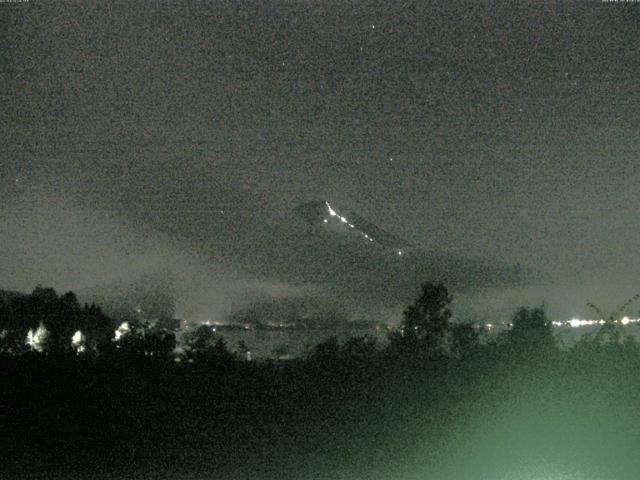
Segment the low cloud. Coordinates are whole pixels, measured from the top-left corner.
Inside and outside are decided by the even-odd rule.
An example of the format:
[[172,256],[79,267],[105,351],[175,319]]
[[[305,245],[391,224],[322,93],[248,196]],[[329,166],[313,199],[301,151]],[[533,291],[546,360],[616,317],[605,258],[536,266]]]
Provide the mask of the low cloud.
[[51,286],[60,291],[72,290],[87,298],[95,296],[98,291],[102,297],[111,290],[121,291],[145,278],[161,284],[175,300],[177,316],[195,321],[222,317],[238,306],[264,296],[276,298],[302,294],[309,290],[282,282],[255,278],[245,274],[227,262],[212,259],[198,252],[190,252],[167,236],[145,225],[132,224],[105,211],[91,209],[58,194],[48,192],[18,196],[0,207],[0,221],[3,227],[0,237],[0,288],[29,292],[37,284]]

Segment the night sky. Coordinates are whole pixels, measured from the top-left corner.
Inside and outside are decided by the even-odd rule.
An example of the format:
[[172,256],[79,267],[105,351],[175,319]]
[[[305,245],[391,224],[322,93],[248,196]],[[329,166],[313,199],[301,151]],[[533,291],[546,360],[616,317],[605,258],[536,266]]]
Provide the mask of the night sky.
[[238,257],[249,245],[273,242],[271,227],[284,223],[298,204],[322,198],[358,212],[373,223],[420,247],[521,265],[541,273],[546,287],[567,286],[582,306],[593,291],[624,292],[610,301],[621,303],[640,268],[639,163],[640,46],[637,32],[640,4],[591,1],[562,3],[540,2],[242,2],[31,2],[0,4],[2,106],[0,118],[4,135],[0,147],[0,288],[30,290],[36,283],[78,289],[158,269],[170,269],[193,281],[181,290],[193,300],[201,290],[210,301],[223,303],[247,290],[285,296],[299,288],[277,279],[253,279],[238,268]]

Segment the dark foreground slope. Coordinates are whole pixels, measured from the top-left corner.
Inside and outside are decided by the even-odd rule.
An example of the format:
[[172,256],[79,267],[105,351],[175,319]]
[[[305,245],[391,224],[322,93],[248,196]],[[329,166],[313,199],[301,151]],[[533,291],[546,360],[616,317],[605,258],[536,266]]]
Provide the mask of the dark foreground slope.
[[464,361],[451,359],[427,363],[379,355],[369,358],[332,358],[329,352],[304,361],[273,365],[228,361],[182,366],[138,358],[109,358],[89,359],[34,356],[3,359],[0,366],[0,420],[3,424],[1,478],[223,479],[445,479],[594,478],[637,479],[640,420],[640,357],[637,348],[616,347],[609,351],[560,353],[533,360],[517,360],[495,351],[481,351]]

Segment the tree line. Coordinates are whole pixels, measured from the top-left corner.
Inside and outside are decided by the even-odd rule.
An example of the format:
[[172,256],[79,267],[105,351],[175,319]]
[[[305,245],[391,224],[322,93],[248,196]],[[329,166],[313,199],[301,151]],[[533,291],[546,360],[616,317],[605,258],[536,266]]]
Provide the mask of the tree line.
[[[234,357],[223,338],[207,325],[181,325],[180,321],[168,315],[143,316],[135,313],[123,314],[117,319],[106,315],[99,306],[92,304],[81,305],[73,291],[58,295],[54,289],[37,286],[29,295],[15,294],[0,300],[0,354],[18,355],[33,352],[52,354],[72,353],[90,355],[112,354],[149,356],[159,359],[194,362],[221,359],[229,360]],[[384,354],[388,358],[411,358],[423,361],[432,361],[450,358],[460,359],[489,350],[496,354],[516,356],[551,355],[558,351],[559,347],[551,322],[542,306],[518,308],[513,315],[510,328],[493,337],[481,327],[468,323],[452,322],[452,295],[443,283],[427,282],[422,285],[416,300],[404,310],[401,325],[390,333],[387,346],[379,345],[372,337],[352,338],[341,344],[334,337],[314,347],[309,354],[310,358],[336,361],[341,358],[362,359]],[[635,342],[610,318],[593,337],[585,336],[574,348],[602,347],[612,343],[631,345]],[[247,347],[242,341],[237,350],[246,358]]]

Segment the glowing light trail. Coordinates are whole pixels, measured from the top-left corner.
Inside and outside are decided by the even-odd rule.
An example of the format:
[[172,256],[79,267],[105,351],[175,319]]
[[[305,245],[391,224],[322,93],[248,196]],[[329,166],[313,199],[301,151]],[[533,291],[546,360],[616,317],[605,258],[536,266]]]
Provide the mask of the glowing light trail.
[[[354,224],[350,223],[345,217],[340,215],[337,211],[333,209],[329,203],[325,200],[325,204],[328,210],[329,215],[332,217],[337,217],[341,223],[346,224],[352,229],[356,228]],[[365,232],[361,232],[364,238],[370,242],[374,242],[374,239]],[[323,223],[328,223],[328,219],[324,218]],[[398,255],[402,255],[402,251],[398,251]]]

